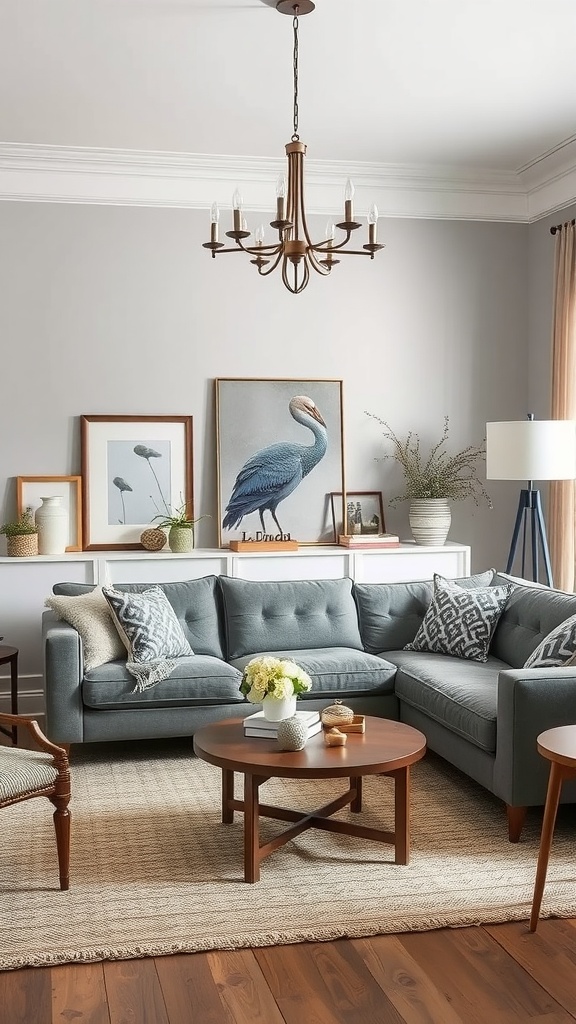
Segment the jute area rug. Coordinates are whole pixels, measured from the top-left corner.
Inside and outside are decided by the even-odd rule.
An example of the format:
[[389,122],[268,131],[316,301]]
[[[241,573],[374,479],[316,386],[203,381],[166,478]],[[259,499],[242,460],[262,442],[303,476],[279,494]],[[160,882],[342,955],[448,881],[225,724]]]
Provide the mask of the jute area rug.
[[[179,952],[279,944],[527,919],[530,913],[542,812],[531,812],[521,844],[508,843],[503,804],[431,754],[414,767],[412,777],[412,854],[409,866],[394,866],[392,847],[315,830],[303,834],[262,862],[260,882],[251,886],[243,881],[243,820],[238,813],[232,826],[220,823],[220,770],[194,758],[190,741],[156,742],[145,745],[117,744],[73,748],[71,890],[59,892],[50,803],[42,800],[29,801],[1,811],[0,894],[0,968],[161,955]],[[564,808],[559,815],[543,904],[542,916],[576,916],[575,822],[572,808]],[[343,781],[313,782],[271,780],[263,786],[266,802],[312,810],[342,791]],[[392,829],[393,781],[383,777],[366,779],[363,817],[367,823]],[[261,836],[268,838],[284,826],[269,819],[261,823]]]

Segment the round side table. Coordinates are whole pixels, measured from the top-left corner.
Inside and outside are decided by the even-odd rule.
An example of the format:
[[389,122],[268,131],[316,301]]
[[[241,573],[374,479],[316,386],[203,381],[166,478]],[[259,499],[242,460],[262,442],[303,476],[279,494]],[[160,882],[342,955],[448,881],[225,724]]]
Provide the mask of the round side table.
[[537,739],[537,748],[539,753],[550,761],[550,771],[542,829],[529,931],[534,932],[537,926],[545,883],[549,857],[563,781],[576,777],[576,724],[552,729],[540,734]]
[[[11,714],[18,715],[18,649],[10,646],[0,645],[0,665],[10,663],[11,687]],[[14,745],[17,743],[17,730],[15,726],[9,730],[0,726],[0,731],[11,738]]]

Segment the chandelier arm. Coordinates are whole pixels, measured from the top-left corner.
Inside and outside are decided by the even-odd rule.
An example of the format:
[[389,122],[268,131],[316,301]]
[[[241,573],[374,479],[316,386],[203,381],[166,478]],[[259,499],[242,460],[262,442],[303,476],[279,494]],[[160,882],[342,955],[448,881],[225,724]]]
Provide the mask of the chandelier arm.
[[329,246],[327,241],[318,243],[317,244],[309,243],[311,249],[317,252],[323,253],[341,251],[348,243],[352,234],[347,231],[346,237],[343,241],[337,244],[333,244]]
[[322,265],[316,258],[311,248],[307,252],[306,259],[310,265],[315,271],[323,276],[327,276],[330,274],[331,268],[322,266]]
[[[260,255],[268,255],[273,256],[282,251],[282,247],[281,244],[275,244],[256,246],[248,246],[243,244],[241,240],[237,242],[239,250],[251,255],[257,256]],[[228,250],[232,252],[236,250]]]
[[280,249],[276,258],[274,262],[269,266],[267,270],[263,270],[262,268],[259,268],[259,272],[260,276],[267,276],[275,270],[279,264],[283,257],[283,251],[284,250]]

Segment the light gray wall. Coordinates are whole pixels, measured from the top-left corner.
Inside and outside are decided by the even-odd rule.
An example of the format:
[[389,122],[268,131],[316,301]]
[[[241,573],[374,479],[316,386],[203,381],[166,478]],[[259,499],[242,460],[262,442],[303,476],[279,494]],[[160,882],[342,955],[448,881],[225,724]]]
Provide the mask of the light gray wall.
[[[375,461],[383,450],[378,426],[364,415],[366,409],[386,419],[400,435],[414,429],[425,443],[439,438],[445,413],[450,416],[452,445],[458,448],[483,438],[486,420],[523,417],[528,397],[528,232],[527,225],[382,219],[378,233],[387,246],[374,261],[346,258],[328,281],[314,277],[305,293],[295,298],[284,289],[277,274],[260,281],[244,256],[233,254],[214,260],[201,247],[208,229],[207,215],[188,210],[2,202],[0,206],[0,324],[4,367],[0,423],[0,505],[3,521],[15,512],[15,476],[80,473],[80,414],[193,414],[196,512],[213,516],[199,525],[198,545],[213,545],[216,537],[216,491],[213,380],[217,376],[339,378],[344,380],[346,481],[349,490],[383,489],[385,501],[401,488],[401,474],[393,463]],[[504,565],[518,491],[511,484],[489,484],[494,510],[467,502],[455,506],[451,538],[472,545],[474,568]],[[387,512],[387,528],[408,536],[406,504]]]

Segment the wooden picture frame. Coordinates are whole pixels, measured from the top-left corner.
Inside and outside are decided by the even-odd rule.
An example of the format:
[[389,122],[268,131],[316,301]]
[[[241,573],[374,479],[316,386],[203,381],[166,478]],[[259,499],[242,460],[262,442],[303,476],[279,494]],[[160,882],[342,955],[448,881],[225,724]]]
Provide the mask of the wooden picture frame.
[[342,379],[271,378],[217,378],[215,383],[218,508],[218,544],[226,547],[231,541],[289,540],[304,544],[333,544],[329,521],[328,493],[338,489],[345,490]]
[[20,476],[16,477],[17,514],[19,518],[27,507],[32,508],[32,515],[41,506],[43,497],[50,496],[58,496],[62,498],[62,505],[68,513],[69,532],[68,543],[65,548],[66,552],[82,551],[82,479],[80,475],[62,476],[42,476]]
[[82,415],[81,420],[81,441],[84,550],[141,550],[139,538],[143,530],[153,524],[155,517],[164,516],[185,505],[188,516],[193,519],[193,477],[192,416]]
[[[330,498],[334,536],[334,543],[338,543],[339,535],[357,535],[376,536],[386,532],[382,492],[377,491],[359,492],[346,491],[344,495],[340,492],[332,492]],[[351,511],[354,516],[354,523],[350,519]],[[344,511],[347,519],[343,521]]]

